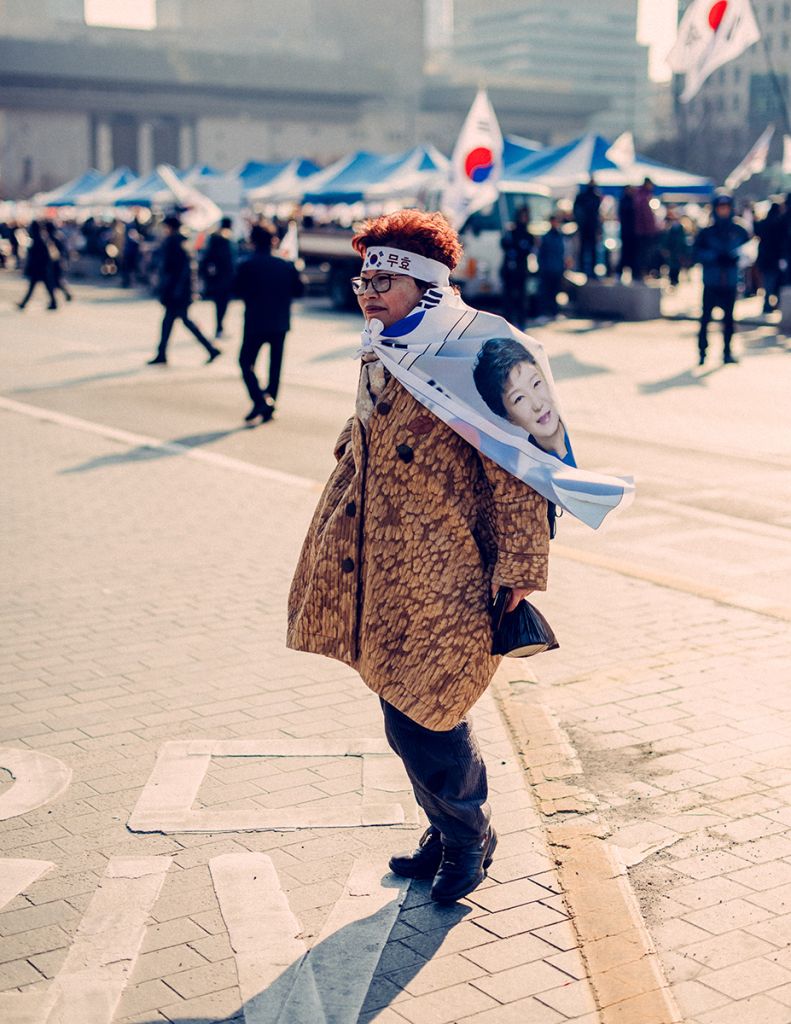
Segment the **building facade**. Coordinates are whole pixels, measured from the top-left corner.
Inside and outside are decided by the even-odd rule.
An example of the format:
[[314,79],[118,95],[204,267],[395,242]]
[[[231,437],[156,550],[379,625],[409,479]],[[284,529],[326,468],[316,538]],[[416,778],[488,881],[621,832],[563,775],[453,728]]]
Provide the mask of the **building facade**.
[[397,151],[415,142],[417,110],[423,88],[423,0],[400,0],[397,17],[388,21],[385,46],[380,19],[361,15],[357,5],[309,0],[223,0],[221,7],[188,0],[158,0],[156,28],[148,32],[85,25],[83,0],[0,0],[0,191],[15,197],[55,185],[93,166],[103,171],[124,164],[143,174],[163,160],[183,167],[199,160],[225,170],[247,159],[278,160],[304,155],[324,163],[357,148]]
[[[683,76],[675,76],[674,83],[676,126],[683,157],[692,169],[697,169],[705,156],[708,168],[722,179],[740,160],[767,125],[774,124],[777,129],[769,161],[779,160],[783,134],[789,130],[787,111],[791,102],[791,0],[752,0],[752,6],[763,37],[737,58],[714,72],[706,81],[697,95],[686,105],[678,100],[683,87]],[[681,2],[679,14],[681,18],[689,3]]]
[[[540,89],[564,94],[573,103],[590,112],[585,127],[613,136],[630,129],[639,142],[652,132],[650,105],[648,101],[648,49],[637,43],[637,0],[598,0],[594,3],[581,3],[576,0],[489,0],[485,5],[476,0],[454,0],[453,59],[457,66],[479,68],[488,74],[517,76],[534,81]],[[567,124],[559,122],[547,142],[560,142],[570,138]]]

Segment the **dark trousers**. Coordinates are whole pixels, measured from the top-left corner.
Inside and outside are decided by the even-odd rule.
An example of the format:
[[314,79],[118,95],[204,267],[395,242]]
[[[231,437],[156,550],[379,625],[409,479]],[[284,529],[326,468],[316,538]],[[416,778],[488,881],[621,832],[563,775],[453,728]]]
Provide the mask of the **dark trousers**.
[[557,315],[558,311],[557,295],[563,284],[563,272],[539,271],[539,289],[540,311],[542,315],[553,317]]
[[579,260],[578,269],[589,277],[595,276],[597,260],[597,249],[598,237],[596,232],[594,232],[584,229],[580,231],[579,254]]
[[184,325],[193,335],[200,344],[210,353],[214,352],[214,347],[205,337],[198,326],[188,317],[188,306],[165,306],[165,312],[162,323],[160,340],[158,350],[158,357],[166,358],[168,342],[175,322],[180,319]]
[[57,305],[55,292],[49,279],[34,279],[30,281],[27,292],[19,304],[20,308],[24,308],[30,299],[36,287],[39,283],[43,283],[49,294],[50,300],[50,307],[54,309]]
[[389,745],[402,761],[413,788],[417,802],[423,809],[430,823],[441,832],[443,842],[449,846],[465,846],[481,841],[486,834],[490,820],[486,769],[477,741],[470,725],[466,719],[449,731],[432,731],[420,725],[380,698],[384,716],[385,731]]
[[505,319],[519,328],[524,328],[526,315],[526,277],[515,277],[505,276],[503,280],[503,315]]
[[701,317],[698,344],[701,357],[705,356],[708,345],[707,331],[715,308],[721,308],[723,315],[723,331],[724,353],[725,357],[730,354],[731,341],[734,330],[734,305],[736,297],[736,287],[712,285],[704,285],[703,294],[703,308]]
[[268,380],[265,390],[274,401],[277,397],[282,365],[285,337],[285,332],[274,333],[259,329],[245,323],[243,340],[239,355],[239,364],[245,385],[254,404],[260,404],[263,394],[255,373],[255,364],[261,349],[266,343],[270,346],[270,356]]
[[222,292],[213,296],[213,301],[215,306],[216,316],[216,336],[218,337],[222,334],[224,321],[230,299],[230,292]]

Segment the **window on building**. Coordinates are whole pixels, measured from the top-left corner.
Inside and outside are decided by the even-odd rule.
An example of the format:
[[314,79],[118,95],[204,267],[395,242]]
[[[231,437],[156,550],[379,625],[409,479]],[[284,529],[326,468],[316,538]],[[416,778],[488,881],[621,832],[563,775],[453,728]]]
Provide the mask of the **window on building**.
[[783,4],[783,19],[786,20],[791,18],[791,3],[787,2]]
[[740,97],[737,95],[733,95],[732,100],[732,109],[737,112],[740,108]]
[[782,36],[782,50],[786,52],[789,48],[789,34],[784,32]]
[[741,68],[737,66],[733,70],[734,83],[737,84],[741,81]]
[[22,183],[23,187],[29,186],[32,182],[33,178],[33,160],[31,156],[27,156],[23,158],[22,165]]
[[156,29],[156,0],[84,0],[84,20],[87,25],[144,30]]
[[766,19],[767,23],[771,23],[774,19],[774,5],[770,3],[771,4],[767,4],[766,11]]

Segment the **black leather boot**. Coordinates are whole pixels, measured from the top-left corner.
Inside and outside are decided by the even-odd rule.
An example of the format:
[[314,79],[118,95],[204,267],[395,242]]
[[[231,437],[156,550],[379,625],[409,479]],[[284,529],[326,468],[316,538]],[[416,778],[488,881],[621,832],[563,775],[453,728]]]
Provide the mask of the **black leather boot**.
[[417,879],[432,879],[436,874],[442,859],[442,852],[441,833],[431,825],[425,832],[419,841],[417,849],[412,853],[399,856],[395,854],[389,861],[389,867],[396,874],[402,877]]
[[490,826],[488,833],[482,841],[471,846],[457,847],[443,847],[442,860],[431,890],[431,898],[441,904],[449,904],[457,901],[472,892],[486,877],[486,870],[492,861],[493,853],[497,844],[497,837],[494,828]]

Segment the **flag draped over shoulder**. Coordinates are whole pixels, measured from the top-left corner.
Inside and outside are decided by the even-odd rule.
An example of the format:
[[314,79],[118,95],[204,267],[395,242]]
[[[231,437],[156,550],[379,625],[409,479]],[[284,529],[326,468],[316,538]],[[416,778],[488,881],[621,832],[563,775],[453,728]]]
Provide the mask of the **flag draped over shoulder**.
[[374,353],[390,373],[419,401],[484,455],[589,526],[597,528],[609,514],[627,507],[634,497],[634,480],[582,470],[576,466],[566,425],[561,412],[548,359],[541,345],[500,317],[468,307],[452,288],[431,286],[411,313],[385,330],[381,322],[372,318],[363,332],[362,354]]
[[668,65],[675,73],[685,73],[685,86],[680,98],[682,102],[689,102],[698,92],[711,73],[739,55],[762,37],[751,4],[751,0],[693,0],[680,22],[676,41],[667,58]]
[[766,170],[769,148],[775,129],[771,124],[764,131],[748,152],[744,158],[728,176],[725,180],[726,189],[734,190],[754,175]]
[[448,184],[442,195],[441,208],[451,225],[459,229],[470,215],[496,201],[498,197],[498,183],[502,174],[503,156],[503,138],[496,116],[485,90],[479,90],[462,127],[450,161]]

